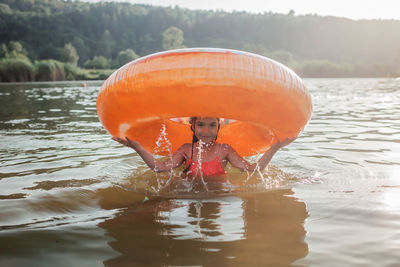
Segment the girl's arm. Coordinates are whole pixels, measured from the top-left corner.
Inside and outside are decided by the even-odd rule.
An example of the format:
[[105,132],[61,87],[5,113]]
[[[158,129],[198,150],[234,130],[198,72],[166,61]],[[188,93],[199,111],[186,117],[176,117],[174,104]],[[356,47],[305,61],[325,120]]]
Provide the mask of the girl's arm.
[[117,137],[112,137],[112,139],[122,144],[135,150],[149,167],[151,169],[156,172],[161,172],[168,171],[181,165],[185,159],[184,157],[183,146],[182,146],[173,154],[172,158],[168,158],[167,160],[163,161],[158,160],[137,141],[131,140],[127,137],[124,139]]
[[251,164],[248,162],[238,154],[237,153],[233,148],[229,146],[228,151],[227,159],[231,164],[234,167],[238,168],[243,171],[254,171],[257,167],[259,170],[263,170],[268,164],[277,151],[281,148],[289,144],[297,138],[287,138],[282,141],[282,143],[278,138],[278,141],[272,145],[271,146],[256,163]]

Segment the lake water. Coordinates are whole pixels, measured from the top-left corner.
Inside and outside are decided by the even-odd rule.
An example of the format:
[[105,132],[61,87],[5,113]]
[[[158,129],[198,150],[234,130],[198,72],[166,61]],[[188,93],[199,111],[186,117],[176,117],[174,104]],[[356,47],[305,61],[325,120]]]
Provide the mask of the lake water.
[[[311,121],[299,139],[276,154],[263,178],[271,184],[262,190],[248,188],[239,193],[211,194],[200,197],[152,197],[149,191],[161,177],[156,177],[133,151],[112,141],[99,122],[96,113],[96,98],[101,82],[87,82],[87,87],[81,87],[82,82],[0,84],[0,266],[260,266],[400,266],[400,79],[304,79],[313,97],[314,112]],[[247,179],[247,175],[228,171],[233,180]]]

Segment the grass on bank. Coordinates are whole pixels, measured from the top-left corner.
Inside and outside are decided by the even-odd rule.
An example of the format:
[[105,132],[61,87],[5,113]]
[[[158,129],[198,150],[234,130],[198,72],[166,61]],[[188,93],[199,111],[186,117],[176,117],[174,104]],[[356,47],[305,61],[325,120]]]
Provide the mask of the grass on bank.
[[35,77],[34,71],[34,67],[30,61],[23,59],[5,58],[0,61],[0,82],[18,82],[33,81]]
[[[51,59],[35,61],[33,64],[27,57],[23,58],[6,58],[0,59],[0,82],[19,82],[42,81],[89,80],[105,80],[113,73],[114,69],[83,69],[75,65]],[[301,63],[292,64],[291,68],[302,77],[306,77],[310,78],[317,77],[332,78],[343,77],[396,77],[400,77],[400,67],[392,65],[373,65],[363,66],[355,64],[334,64],[330,62],[314,60],[315,61],[305,61]]]
[[76,80],[104,80],[115,70],[109,69],[104,70],[92,69],[82,69],[75,65],[58,61],[53,59],[36,61],[32,64],[29,60],[17,58],[5,58],[0,60],[0,82],[19,82],[42,81],[53,81]]

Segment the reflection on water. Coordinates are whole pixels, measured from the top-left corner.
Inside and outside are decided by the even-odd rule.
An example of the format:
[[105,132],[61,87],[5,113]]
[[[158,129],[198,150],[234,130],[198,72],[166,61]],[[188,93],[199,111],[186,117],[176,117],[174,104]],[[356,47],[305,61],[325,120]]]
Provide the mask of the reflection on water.
[[110,242],[110,246],[122,255],[106,261],[105,266],[147,265],[200,266],[242,266],[247,263],[252,266],[263,265],[268,262],[271,266],[287,266],[306,255],[308,251],[307,245],[304,241],[305,235],[303,224],[307,216],[305,204],[292,197],[292,190],[279,190],[256,195],[251,195],[243,197],[225,197],[200,200],[186,199],[181,200],[177,199],[149,201],[138,207],[128,208],[123,210],[113,218],[99,224],[114,241]]
[[0,266],[94,266],[195,265],[218,266],[230,265],[283,266],[397,266],[400,261],[400,181],[400,79],[310,79],[305,81],[312,94],[314,107],[313,117],[302,136],[275,156],[269,169],[262,175],[249,176],[228,169],[228,182],[206,192],[191,188],[177,191],[182,184],[172,182],[167,186],[158,187],[157,181],[169,180],[170,176],[155,176],[134,152],[112,141],[99,122],[96,113],[96,98],[101,82],[87,82],[87,88],[81,88],[81,82],[10,84],[0,84]]
[[104,260],[118,256],[116,252],[110,250],[106,244],[111,241],[105,234],[104,230],[96,227],[92,224],[84,224],[80,223],[79,226],[69,227],[46,228],[45,230],[27,230],[7,232],[0,235],[0,266],[102,266]]
[[188,239],[206,241],[232,241],[244,239],[244,226],[243,209],[244,201],[238,197],[227,197],[218,199],[175,199],[171,200],[167,203],[169,207],[157,211],[156,221],[163,224],[173,226],[169,228],[166,228],[162,235],[178,240]]

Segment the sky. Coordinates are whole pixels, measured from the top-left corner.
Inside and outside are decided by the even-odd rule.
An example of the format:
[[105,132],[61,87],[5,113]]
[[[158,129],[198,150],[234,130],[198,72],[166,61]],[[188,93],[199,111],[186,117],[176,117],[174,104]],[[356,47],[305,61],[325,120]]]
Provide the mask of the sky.
[[117,0],[120,1],[134,3],[141,3],[160,6],[173,6],[177,5],[181,7],[192,9],[219,10],[224,10],[229,12],[234,11],[245,11],[255,13],[271,12],[287,14],[290,10],[294,10],[296,15],[313,14],[317,14],[323,16],[330,16],[345,17],[356,20],[361,19],[400,19],[400,0]]

